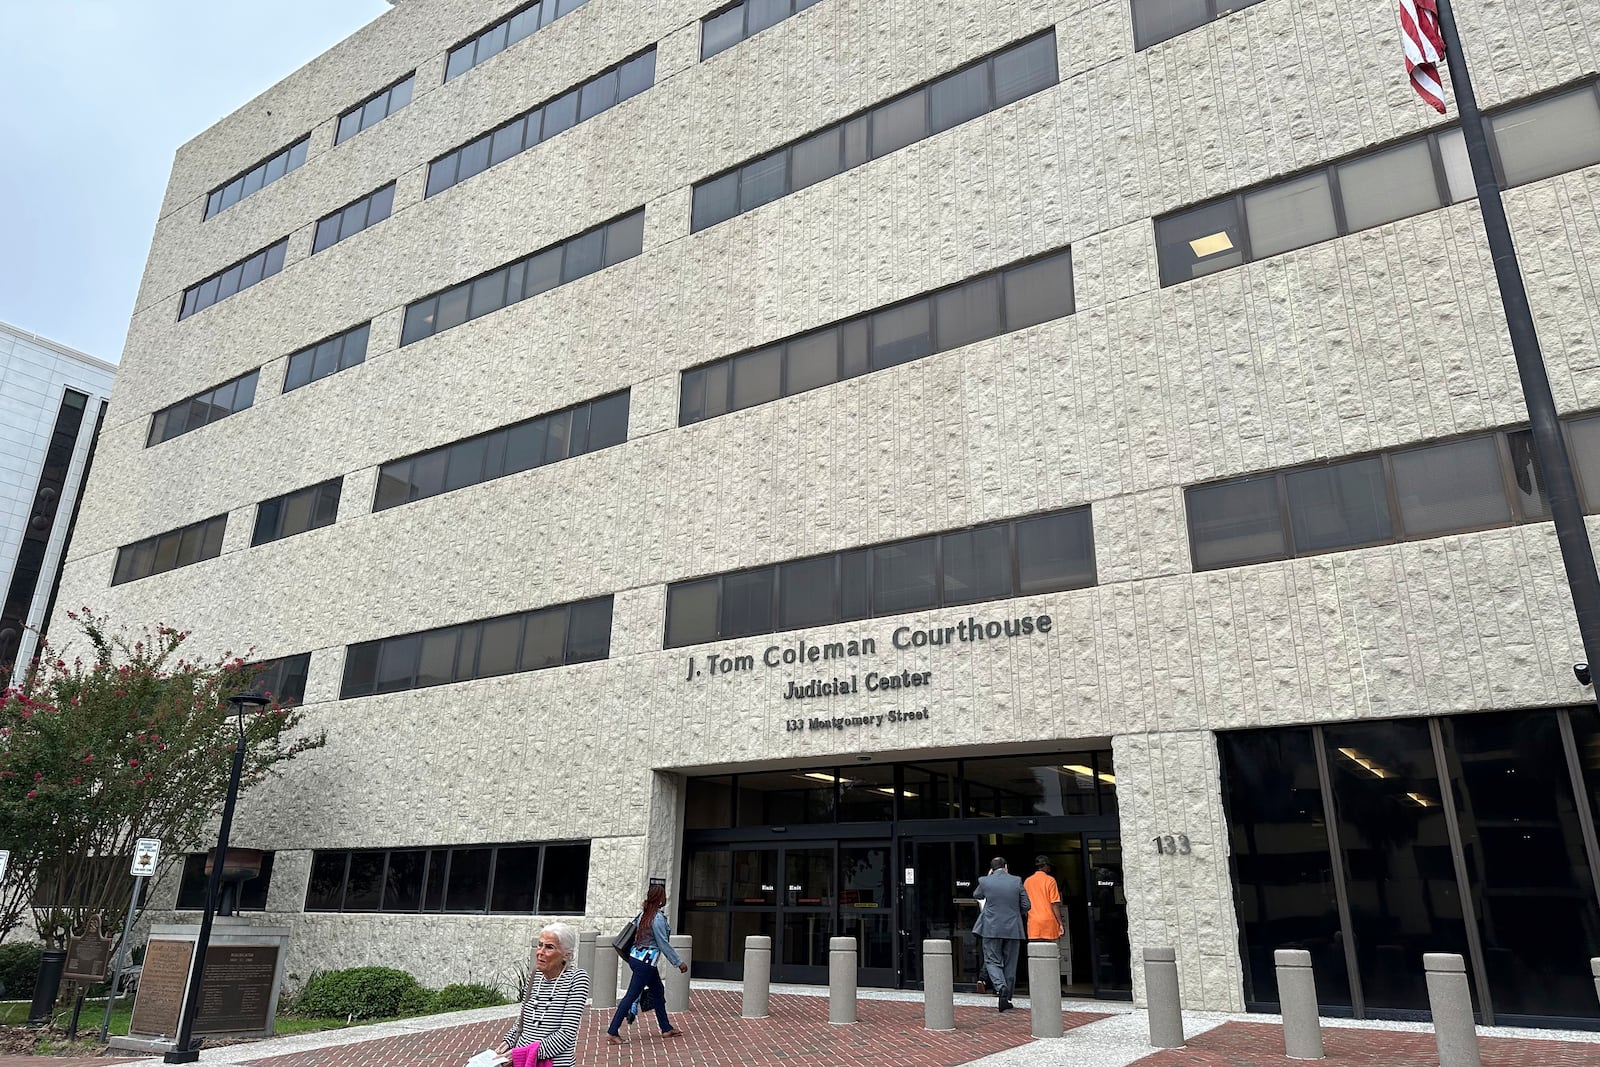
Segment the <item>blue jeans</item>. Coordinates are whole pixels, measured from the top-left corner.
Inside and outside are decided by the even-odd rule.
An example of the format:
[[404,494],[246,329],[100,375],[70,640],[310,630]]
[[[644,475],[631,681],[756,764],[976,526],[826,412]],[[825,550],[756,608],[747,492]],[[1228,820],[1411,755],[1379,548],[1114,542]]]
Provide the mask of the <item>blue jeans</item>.
[[617,1007],[608,1028],[608,1034],[617,1035],[624,1018],[647,987],[652,991],[656,1018],[661,1031],[665,1033],[672,1028],[665,1006],[664,984],[654,963],[645,963],[629,955],[626,960],[632,971],[632,975],[627,992]]

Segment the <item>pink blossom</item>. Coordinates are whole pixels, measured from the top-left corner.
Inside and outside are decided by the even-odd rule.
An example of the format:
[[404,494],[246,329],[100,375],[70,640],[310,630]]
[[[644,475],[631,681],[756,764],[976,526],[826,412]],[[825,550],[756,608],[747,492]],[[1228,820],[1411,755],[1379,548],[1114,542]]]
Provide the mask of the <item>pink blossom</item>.
[[133,767],[139,767],[139,760],[135,758],[128,761],[128,766]]

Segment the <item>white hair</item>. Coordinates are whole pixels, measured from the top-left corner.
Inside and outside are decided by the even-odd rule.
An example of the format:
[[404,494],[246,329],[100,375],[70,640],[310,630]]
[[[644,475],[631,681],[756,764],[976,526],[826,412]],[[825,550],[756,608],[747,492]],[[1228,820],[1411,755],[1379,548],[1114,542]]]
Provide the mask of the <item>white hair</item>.
[[557,939],[563,958],[570,959],[574,956],[577,947],[578,935],[576,928],[566,922],[554,922],[547,925],[540,931],[540,935],[551,934]]

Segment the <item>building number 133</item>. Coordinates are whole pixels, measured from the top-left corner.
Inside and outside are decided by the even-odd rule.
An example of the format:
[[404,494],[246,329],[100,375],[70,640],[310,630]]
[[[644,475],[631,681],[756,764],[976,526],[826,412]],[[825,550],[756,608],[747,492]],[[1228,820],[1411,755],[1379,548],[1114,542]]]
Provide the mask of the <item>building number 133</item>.
[[1162,835],[1151,838],[1159,855],[1187,855],[1191,853],[1191,845],[1190,840],[1186,834],[1179,833],[1175,835]]

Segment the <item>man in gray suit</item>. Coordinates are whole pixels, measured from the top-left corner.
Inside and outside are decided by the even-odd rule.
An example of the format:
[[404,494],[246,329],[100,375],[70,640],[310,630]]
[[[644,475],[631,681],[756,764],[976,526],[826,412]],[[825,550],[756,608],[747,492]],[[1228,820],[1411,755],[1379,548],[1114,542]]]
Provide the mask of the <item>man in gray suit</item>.
[[1020,949],[1027,937],[1024,916],[1031,906],[1021,879],[1009,873],[1004,857],[994,857],[989,874],[979,879],[973,898],[985,902],[972,931],[983,939],[983,952],[987,976],[999,995],[999,1012],[1011,1011]]

